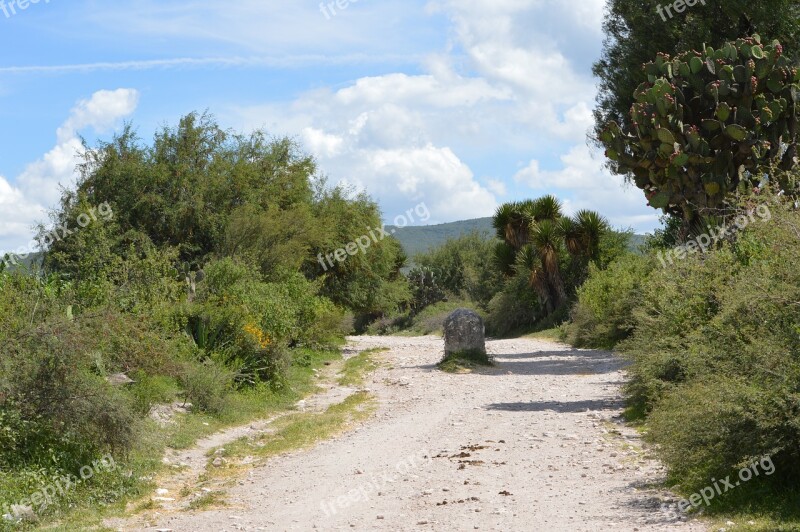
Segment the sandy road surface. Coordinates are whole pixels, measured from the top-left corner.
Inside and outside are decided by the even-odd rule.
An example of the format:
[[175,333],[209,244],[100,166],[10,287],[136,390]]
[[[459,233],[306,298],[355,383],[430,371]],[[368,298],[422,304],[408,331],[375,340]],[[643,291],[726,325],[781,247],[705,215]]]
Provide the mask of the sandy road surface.
[[478,373],[455,375],[438,372],[433,366],[441,356],[443,342],[437,337],[352,337],[350,351],[382,346],[391,348],[379,357],[386,362],[368,381],[367,388],[380,401],[377,415],[360,427],[312,449],[280,456],[253,470],[227,494],[228,508],[195,512],[169,512],[159,515],[150,530],[201,531],[236,530],[407,530],[596,531],[706,530],[699,522],[687,522],[661,509],[662,503],[675,500],[652,487],[664,474],[658,464],[645,456],[635,432],[620,423],[620,387],[624,377],[619,362],[606,352],[576,350],[549,341],[526,339],[490,341],[488,347],[498,360],[496,368]]

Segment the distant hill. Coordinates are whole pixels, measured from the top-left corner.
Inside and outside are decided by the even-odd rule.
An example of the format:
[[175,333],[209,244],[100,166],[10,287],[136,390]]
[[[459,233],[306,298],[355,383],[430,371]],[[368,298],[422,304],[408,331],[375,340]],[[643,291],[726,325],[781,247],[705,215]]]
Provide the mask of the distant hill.
[[[8,271],[14,271],[23,266],[25,270],[29,270],[36,267],[37,269],[41,267],[43,259],[43,253],[37,252],[29,255],[24,259],[19,259],[19,266],[9,266]],[[5,257],[1,256],[0,255],[0,261]]]
[[482,218],[448,223],[439,225],[404,227],[387,226],[387,232],[395,231],[393,236],[397,238],[410,258],[420,253],[426,252],[443,244],[449,239],[457,238],[475,231],[484,232],[490,237],[494,236],[494,230],[492,226],[492,217]]
[[[409,258],[413,258],[417,254],[428,251],[444,244],[447,240],[457,238],[475,231],[486,233],[488,238],[493,238],[495,233],[492,223],[492,218],[488,217],[436,225],[404,227],[387,226],[387,232],[396,231],[393,235],[400,242]],[[635,234],[631,239],[630,246],[631,251],[638,252],[640,247],[644,242],[647,236]]]

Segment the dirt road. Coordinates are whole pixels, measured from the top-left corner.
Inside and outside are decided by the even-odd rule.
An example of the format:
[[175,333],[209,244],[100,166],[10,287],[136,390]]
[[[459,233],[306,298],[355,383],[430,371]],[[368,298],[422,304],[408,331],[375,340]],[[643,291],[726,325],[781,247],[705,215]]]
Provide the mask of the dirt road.
[[152,530],[404,530],[597,531],[705,530],[699,522],[688,522],[661,508],[675,499],[652,487],[664,474],[657,463],[645,456],[636,433],[620,423],[620,387],[624,378],[619,361],[606,352],[577,350],[552,342],[528,339],[489,341],[488,348],[498,361],[495,369],[469,374],[445,374],[433,368],[443,352],[441,338],[359,337],[351,339],[350,351],[382,346],[391,348],[378,356],[386,363],[369,378],[366,388],[380,401],[377,415],[356,429],[311,449],[274,458],[265,467],[255,468],[226,494],[229,507],[205,511],[183,511],[161,515]]

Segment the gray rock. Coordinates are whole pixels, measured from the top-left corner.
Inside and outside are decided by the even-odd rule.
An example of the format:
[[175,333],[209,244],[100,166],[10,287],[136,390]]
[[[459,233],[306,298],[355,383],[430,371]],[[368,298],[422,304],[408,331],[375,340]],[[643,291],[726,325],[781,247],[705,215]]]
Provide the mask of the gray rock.
[[123,373],[118,373],[109,376],[105,379],[113,386],[122,386],[131,384],[136,382]]
[[485,328],[483,320],[476,312],[466,309],[458,309],[447,317],[444,324],[445,356],[466,351],[486,354],[485,339]]

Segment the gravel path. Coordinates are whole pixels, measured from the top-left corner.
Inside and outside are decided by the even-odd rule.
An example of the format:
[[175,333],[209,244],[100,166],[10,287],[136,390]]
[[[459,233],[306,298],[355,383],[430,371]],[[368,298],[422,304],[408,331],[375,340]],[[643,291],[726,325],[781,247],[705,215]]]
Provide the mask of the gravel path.
[[192,531],[247,530],[397,530],[600,531],[706,530],[702,525],[662,510],[662,504],[675,502],[670,495],[652,487],[663,477],[663,469],[643,452],[636,432],[620,423],[620,386],[624,378],[620,362],[607,352],[576,350],[550,341],[527,339],[489,341],[487,346],[498,362],[494,369],[468,374],[445,374],[433,368],[443,352],[439,337],[352,337],[350,348],[357,351],[375,347],[391,348],[378,356],[386,363],[369,378],[367,387],[380,401],[377,415],[356,429],[312,449],[276,457],[264,467],[255,468],[226,494],[229,507],[199,512],[180,511],[159,514],[151,528],[119,527],[125,529]]

